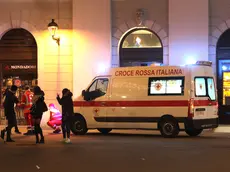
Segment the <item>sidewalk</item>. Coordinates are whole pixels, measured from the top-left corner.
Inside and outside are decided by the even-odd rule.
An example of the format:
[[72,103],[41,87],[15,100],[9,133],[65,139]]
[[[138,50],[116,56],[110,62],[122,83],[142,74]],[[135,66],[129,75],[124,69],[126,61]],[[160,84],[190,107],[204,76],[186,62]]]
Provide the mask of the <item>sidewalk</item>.
[[219,125],[219,127],[213,130],[215,133],[230,133],[230,125]]
[[[208,130],[210,129],[204,130],[206,132],[223,133],[230,133],[230,125],[219,125],[219,127],[215,129],[211,130],[213,129]],[[113,130],[113,132],[118,133],[116,132],[128,133],[132,133],[134,134],[139,133],[152,134],[153,132],[153,130],[122,130],[118,129],[120,130]],[[53,131],[54,130],[49,127],[42,127],[45,134],[52,133]],[[18,126],[20,131],[23,133],[27,132],[26,131],[26,126]],[[93,133],[98,133],[98,131],[96,130],[91,130],[88,132]],[[0,130],[1,130],[5,127],[4,125],[0,125]],[[158,132],[160,131],[154,131],[154,133]],[[14,133],[14,128],[12,130]]]

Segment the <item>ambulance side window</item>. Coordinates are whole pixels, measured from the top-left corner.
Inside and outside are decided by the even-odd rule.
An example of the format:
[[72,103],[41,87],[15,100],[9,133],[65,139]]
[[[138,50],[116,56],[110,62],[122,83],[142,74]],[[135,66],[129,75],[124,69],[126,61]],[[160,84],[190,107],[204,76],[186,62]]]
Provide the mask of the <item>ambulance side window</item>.
[[184,95],[184,77],[159,77],[155,78],[149,78],[149,90],[148,95]]

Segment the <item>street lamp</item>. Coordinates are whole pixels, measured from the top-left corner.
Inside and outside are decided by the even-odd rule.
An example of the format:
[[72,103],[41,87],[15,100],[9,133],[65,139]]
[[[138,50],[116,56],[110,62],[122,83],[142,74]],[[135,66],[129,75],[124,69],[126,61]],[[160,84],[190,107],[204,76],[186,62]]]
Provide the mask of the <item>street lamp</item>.
[[52,37],[52,39],[56,41],[59,46],[60,44],[60,38],[59,37],[55,37],[55,33],[56,33],[58,29],[58,25],[54,20],[53,18],[52,20],[48,25],[48,29]]

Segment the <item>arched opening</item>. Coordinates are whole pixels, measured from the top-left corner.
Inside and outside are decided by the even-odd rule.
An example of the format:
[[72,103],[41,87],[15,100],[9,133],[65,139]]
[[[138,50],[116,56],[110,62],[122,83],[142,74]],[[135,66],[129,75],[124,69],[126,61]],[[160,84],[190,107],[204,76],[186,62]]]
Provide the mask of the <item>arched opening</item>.
[[[15,95],[20,99],[25,90],[25,86],[30,86],[31,88],[37,84],[37,44],[35,39],[32,34],[28,31],[24,29],[20,28],[16,28],[10,30],[3,35],[0,41],[0,78],[1,82],[0,84],[1,98],[0,100],[2,105],[2,100],[4,92],[8,88],[13,84],[17,85],[19,89]],[[26,122],[24,120],[23,113],[21,114],[17,114],[18,124]]]
[[120,64],[121,67],[132,66],[148,66],[152,64],[153,63],[157,63],[162,64],[163,62],[163,47],[160,38],[152,31],[148,29],[138,29],[138,28],[132,30],[125,35],[121,41],[120,44],[119,50]]
[[217,86],[218,92],[219,110],[220,122],[223,123],[230,123],[230,29],[228,29],[221,35],[217,43],[217,53],[216,51],[217,57],[217,61],[216,59],[217,65]]

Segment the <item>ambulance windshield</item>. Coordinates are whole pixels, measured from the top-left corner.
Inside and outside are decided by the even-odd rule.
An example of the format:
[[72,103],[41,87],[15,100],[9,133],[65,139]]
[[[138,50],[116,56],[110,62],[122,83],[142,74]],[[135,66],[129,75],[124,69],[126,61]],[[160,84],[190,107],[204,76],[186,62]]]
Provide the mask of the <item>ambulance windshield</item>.
[[212,101],[216,100],[216,94],[215,90],[214,79],[210,77],[196,77],[195,80],[195,95],[198,97],[209,97]]

